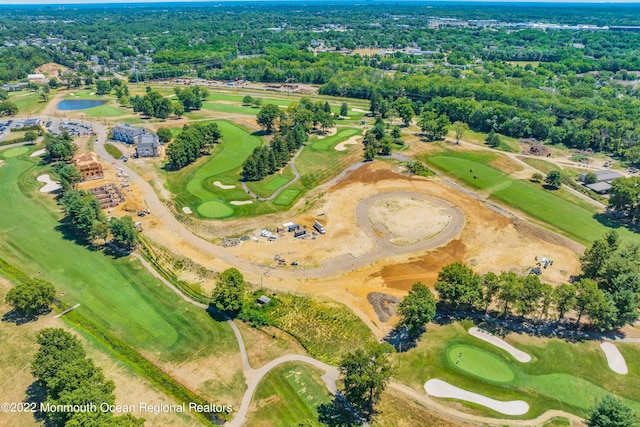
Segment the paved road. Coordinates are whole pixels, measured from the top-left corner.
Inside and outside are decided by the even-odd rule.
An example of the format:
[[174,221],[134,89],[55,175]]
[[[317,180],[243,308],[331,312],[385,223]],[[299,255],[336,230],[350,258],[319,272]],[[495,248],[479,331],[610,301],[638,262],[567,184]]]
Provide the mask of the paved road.
[[242,180],[241,184],[244,190],[252,197],[258,200],[263,201],[271,201],[278,197],[283,191],[295,183],[300,179],[300,174],[295,165],[295,161],[296,159],[302,151],[301,147],[291,160],[289,164],[295,176],[293,180],[287,183],[274,192],[272,195],[267,198],[261,198],[249,189],[246,182]]

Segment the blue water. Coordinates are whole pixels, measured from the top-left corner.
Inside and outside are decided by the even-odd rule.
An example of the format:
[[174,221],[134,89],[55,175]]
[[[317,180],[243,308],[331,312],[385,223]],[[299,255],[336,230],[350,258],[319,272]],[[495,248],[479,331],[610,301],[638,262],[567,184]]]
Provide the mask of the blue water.
[[57,109],[60,110],[70,111],[71,110],[81,110],[95,107],[100,106],[106,103],[108,101],[98,100],[63,100],[57,105]]

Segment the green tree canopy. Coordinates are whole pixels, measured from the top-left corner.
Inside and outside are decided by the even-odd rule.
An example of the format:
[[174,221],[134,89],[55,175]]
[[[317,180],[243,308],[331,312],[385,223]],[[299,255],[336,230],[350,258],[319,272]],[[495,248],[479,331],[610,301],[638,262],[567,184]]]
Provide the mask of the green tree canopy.
[[32,316],[41,311],[49,308],[55,297],[55,287],[49,282],[34,278],[30,278],[20,283],[15,287],[9,290],[6,296],[5,300],[12,308],[18,312],[28,316]]
[[240,271],[235,268],[230,268],[220,273],[215,288],[212,293],[213,303],[219,310],[237,313],[241,310],[245,293],[246,283]]
[[423,326],[434,318],[436,313],[436,303],[435,298],[431,290],[421,282],[416,282],[412,287],[407,296],[401,302],[398,308],[398,312],[401,317],[400,323],[408,328],[412,334],[420,330]]
[[637,417],[633,410],[619,399],[616,398],[611,395],[607,395],[597,401],[591,409],[587,418],[587,425],[590,427],[638,427],[638,422]]

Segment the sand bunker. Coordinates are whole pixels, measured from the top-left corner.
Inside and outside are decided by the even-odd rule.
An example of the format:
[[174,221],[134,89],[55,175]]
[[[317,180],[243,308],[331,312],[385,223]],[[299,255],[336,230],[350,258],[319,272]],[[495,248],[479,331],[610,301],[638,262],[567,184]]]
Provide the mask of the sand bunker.
[[395,197],[391,198],[385,198],[375,201],[368,210],[367,214],[372,225],[381,232],[388,235],[389,242],[396,245],[406,245],[415,243],[436,235],[446,228],[451,221],[451,217],[446,213],[447,209],[445,206],[438,206],[429,200],[406,197]]
[[46,153],[46,149],[41,149],[34,152],[29,156],[32,157],[36,157],[41,155],[45,153]]
[[214,184],[216,186],[222,189],[226,190],[235,188],[235,185],[227,185],[223,184],[219,181],[215,181]]
[[322,133],[318,133],[317,136],[318,139],[323,139],[329,136],[335,135],[337,132],[337,128],[334,127],[334,128],[329,129],[326,131]]
[[527,363],[531,361],[531,356],[523,351],[517,349],[498,337],[480,328],[473,327],[469,329],[469,333],[473,336],[496,346],[506,351],[512,355],[515,359],[523,363]]
[[185,214],[191,214],[193,213],[191,209],[188,207],[183,207],[182,210]]
[[51,180],[50,176],[48,174],[44,174],[37,177],[37,182],[41,182],[46,184],[38,191],[45,193],[50,193],[59,190],[61,187],[58,182]]
[[610,369],[616,373],[624,375],[628,374],[628,370],[626,362],[624,358],[618,349],[614,344],[607,342],[601,342],[600,346],[605,354]]
[[357,108],[352,108],[352,111],[362,113],[369,113],[369,111]]
[[253,201],[249,200],[245,200],[247,201],[234,201],[228,202],[232,205],[237,205],[235,206],[241,205],[245,205],[253,203]]
[[344,151],[347,149],[347,145],[355,145],[359,144],[361,137],[362,136],[356,135],[336,145],[335,148],[336,151]]
[[525,402],[520,400],[516,401],[500,401],[456,387],[444,381],[436,379],[431,379],[425,383],[424,388],[429,395],[442,398],[449,398],[462,400],[478,404],[489,408],[497,412],[507,415],[522,415],[528,412],[530,406]]

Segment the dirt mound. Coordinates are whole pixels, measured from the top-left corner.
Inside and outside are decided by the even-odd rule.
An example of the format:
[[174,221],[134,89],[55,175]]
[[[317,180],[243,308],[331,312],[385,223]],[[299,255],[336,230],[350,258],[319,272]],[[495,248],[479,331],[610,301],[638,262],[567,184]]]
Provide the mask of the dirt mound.
[[396,314],[398,304],[401,300],[397,297],[383,293],[377,292],[372,292],[367,295],[367,300],[371,305],[380,321],[385,322],[387,321]]
[[69,69],[62,65],[51,62],[52,63],[46,63],[35,69],[36,73],[41,73],[56,77],[59,76]]

